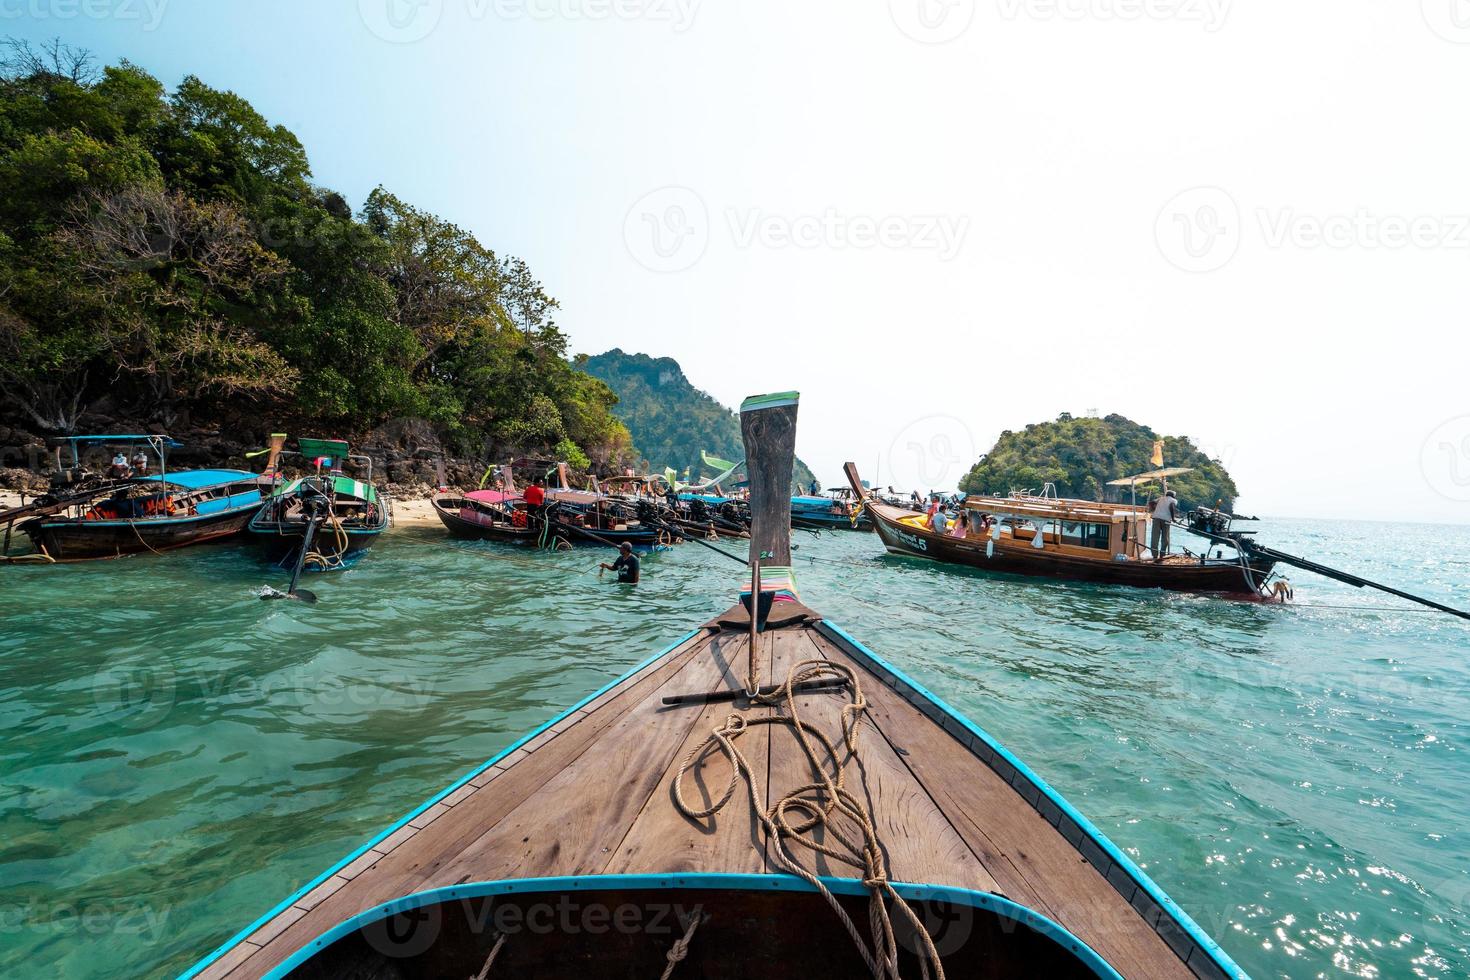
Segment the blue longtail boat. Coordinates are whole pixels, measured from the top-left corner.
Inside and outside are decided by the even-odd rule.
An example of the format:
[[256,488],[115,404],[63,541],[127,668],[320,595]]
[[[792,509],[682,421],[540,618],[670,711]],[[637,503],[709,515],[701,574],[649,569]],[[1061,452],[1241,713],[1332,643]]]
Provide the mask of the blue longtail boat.
[[148,446],[157,463],[158,473],[143,472],[153,464],[147,456],[129,461],[121,452],[103,481],[55,498],[57,502],[44,513],[16,524],[18,529],[29,536],[38,553],[57,561],[114,557],[139,552],[158,552],[238,535],[263,503],[262,485],[257,474],[235,469],[167,470],[166,449],[180,445],[164,435],[69,436],[75,470],[81,470],[80,449],[97,444]]
[[791,519],[795,527],[825,529],[872,530],[871,520],[859,507],[859,500],[844,487],[824,494],[805,494],[791,497]]
[[751,474],[752,536],[736,604],[506,748],[318,875],[186,971],[189,978],[489,978],[684,977],[710,980],[851,977],[1241,978],[1243,972],[1135,863],[995,739],[803,602],[791,572],[789,495],[798,398],[786,393],[747,399],[740,414]]

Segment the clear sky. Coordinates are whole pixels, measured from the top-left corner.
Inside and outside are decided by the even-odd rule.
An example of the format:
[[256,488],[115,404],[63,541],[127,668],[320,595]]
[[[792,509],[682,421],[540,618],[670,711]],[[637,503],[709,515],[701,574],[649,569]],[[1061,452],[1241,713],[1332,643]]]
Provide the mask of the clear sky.
[[563,305],[559,320],[578,352],[620,348],[677,358],[693,381],[730,406],[749,393],[795,388],[803,392],[799,452],[829,484],[849,457],[882,483],[950,487],[1003,430],[1069,413],[1118,412],[1168,434],[1189,435],[1236,475],[1243,510],[1280,515],[1470,522],[1470,195],[1467,191],[1470,6],[1463,0],[846,0],[0,0],[0,34],[81,44],[109,62],[126,56],[173,86],[188,72],[242,95],[305,142],[317,180],[359,202],[378,184],[471,230],[499,252],[523,256]]

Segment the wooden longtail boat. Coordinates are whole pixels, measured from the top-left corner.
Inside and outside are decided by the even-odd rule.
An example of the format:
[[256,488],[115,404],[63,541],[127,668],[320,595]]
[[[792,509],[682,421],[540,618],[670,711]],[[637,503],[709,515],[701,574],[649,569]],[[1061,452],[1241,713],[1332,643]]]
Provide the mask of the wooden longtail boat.
[[[369,457],[351,455],[348,444],[339,440],[299,439],[297,453],[276,451],[266,469],[272,476],[273,491],[247,528],[271,559],[283,565],[294,565],[312,524],[318,525],[312,536],[304,567],[309,570],[323,571],[343,569],[359,558],[389,526],[389,503],[371,483],[372,465]],[[276,475],[278,458],[296,454],[316,465],[316,474],[291,480],[282,480]],[[367,480],[361,481],[345,476],[340,467],[349,459],[367,467]]]
[[546,492],[547,511],[553,535],[571,544],[617,546],[625,542],[637,547],[650,547],[669,543],[669,534],[661,528],[645,525],[637,515],[637,508],[631,503],[593,492],[567,489],[559,489]]
[[16,526],[30,537],[38,552],[58,561],[114,557],[141,552],[158,552],[238,535],[262,505],[262,487],[256,474],[234,470],[191,470],[133,479],[102,496],[78,502],[65,513],[33,517]]
[[[1182,591],[1258,594],[1276,563],[1267,557],[1237,553],[1232,557],[1172,553],[1157,561],[1148,549],[1151,517],[1146,507],[1017,494],[1007,498],[970,496],[963,503],[971,527],[963,537],[932,532],[926,515],[886,504],[867,496],[863,508],[873,519],[880,538],[889,552],[994,572]],[[860,495],[865,493],[853,462],[845,466],[849,481]]]
[[1128,857],[994,739],[798,599],[789,569],[789,496],[798,398],[792,393],[746,400],[741,415],[753,490],[752,574],[741,602],[515,743],[318,876],[190,969],[187,977],[409,978],[764,977],[1242,977],[1241,971]]
[[435,497],[432,502],[437,515],[451,535],[458,538],[496,541],[520,544],[535,544],[540,536],[540,523],[531,519],[519,495],[496,490],[477,490],[460,495],[446,494]]
[[[167,451],[181,446],[165,434],[109,435],[69,436],[54,441],[57,468],[52,490],[24,506],[0,513],[3,530],[3,561],[62,561],[107,558],[147,551],[157,552],[228,537],[238,534],[262,502],[262,487],[256,474],[235,470],[168,471]],[[94,474],[83,465],[82,450],[103,445],[119,451],[119,456],[103,475]],[[36,551],[30,554],[10,556],[12,531],[17,529],[28,535]],[[62,447],[70,447],[71,463],[68,468],[62,457]],[[156,464],[158,473],[150,476],[148,470]]]

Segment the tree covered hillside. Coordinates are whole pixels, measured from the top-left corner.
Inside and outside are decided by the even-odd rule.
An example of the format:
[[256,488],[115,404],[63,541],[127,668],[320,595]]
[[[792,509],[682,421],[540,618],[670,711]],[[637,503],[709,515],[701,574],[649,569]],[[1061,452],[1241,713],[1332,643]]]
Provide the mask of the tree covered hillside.
[[1020,432],[1004,431],[992,450],[977,463],[959,485],[965,492],[1003,495],[1014,489],[1028,489],[1039,492],[1047,481],[1055,484],[1060,496],[1099,500],[1127,500],[1128,488],[1105,488],[1108,481],[1154,469],[1150,462],[1154,440],[1162,438],[1165,465],[1195,467],[1195,472],[1168,480],[1185,510],[1196,505],[1214,506],[1221,499],[1227,509],[1232,507],[1239,490],[1222,465],[1201,453],[1187,437],[1159,436],[1151,429],[1116,414],[1101,418],[1075,418],[1065,413],[1055,421],[1030,425]]
[[498,254],[469,233],[379,187],[355,213],[343,196],[314,182],[306,150],[294,134],[268,121],[240,96],[188,76],[173,90],[128,61],[98,69],[87,56],[58,44],[42,50],[10,41],[0,65],[0,421],[49,434],[73,431],[83,418],[161,426],[247,420],[259,433],[287,427],[352,435],[392,418],[425,418],[455,451],[490,457],[548,451],[573,462],[614,464],[631,453],[627,429],[610,413],[616,397],[605,384],[573,368],[554,316],[557,306],[522,260]]
[[[704,392],[693,387],[675,360],[628,353],[615,349],[600,355],[577,357],[576,366],[604,382],[618,394],[619,400],[613,411],[627,427],[636,446],[653,468],[674,467],[682,476],[686,468],[696,478],[702,471],[701,450],[732,461],[743,459],[743,444],[738,416]],[[794,482],[804,489],[814,477],[809,469],[798,458],[794,468]]]

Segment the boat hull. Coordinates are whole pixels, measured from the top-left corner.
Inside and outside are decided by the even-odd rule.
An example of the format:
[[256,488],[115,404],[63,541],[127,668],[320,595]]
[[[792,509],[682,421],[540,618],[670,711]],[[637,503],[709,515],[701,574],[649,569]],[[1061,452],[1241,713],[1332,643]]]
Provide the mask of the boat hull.
[[259,503],[249,507],[190,517],[98,521],[86,520],[45,521],[24,529],[37,549],[59,561],[108,558],[137,553],[166,551],[210,541],[224,540],[240,534],[259,509]]
[[503,522],[493,520],[486,515],[480,520],[466,518],[462,513],[466,503],[463,498],[451,497],[434,498],[433,504],[436,515],[451,535],[457,538],[472,540],[488,540],[518,544],[534,544],[539,536],[539,530],[530,526],[520,527]]
[[976,537],[961,539],[904,526],[897,518],[914,516],[911,512],[870,503],[868,510],[873,516],[878,533],[888,552],[997,573],[1179,591],[1254,595],[1276,563],[1255,558],[1249,565],[1249,574],[1239,563],[1218,561],[1196,562],[1109,561],[1083,558],[1032,549],[996,547],[993,554],[987,555],[988,539]]
[[[619,546],[625,542],[636,547],[652,547],[665,542],[668,534],[657,529],[640,527],[621,530],[613,529],[602,529],[567,523],[560,520],[553,520],[553,532],[574,545],[584,545]],[[662,532],[664,539],[659,538]]]
[[[775,883],[752,875],[615,875],[524,881],[474,882],[444,892],[419,894],[357,917],[319,952],[286,961],[283,972],[294,980],[326,980],[339,977],[476,977],[501,934],[507,937],[490,975],[580,979],[590,963],[604,976],[658,977],[668,965],[668,951],[699,918],[675,975],[710,980],[746,980],[755,974],[772,977],[850,977],[870,975],[868,968],[823,897],[798,880]],[[949,925],[939,933],[946,968],[954,977],[1033,976],[1072,980],[1111,975],[1097,954],[1048,919],[993,894],[899,884],[896,889],[925,921]],[[852,921],[865,921],[868,895],[857,882],[829,878],[825,883]],[[916,960],[906,954],[899,959],[905,975],[918,975]],[[532,925],[542,918],[554,926],[543,930]]]
[[[313,536],[312,551],[321,555],[333,564],[349,562],[361,557],[377,540],[385,528],[351,529],[345,531],[346,542],[339,539],[329,527],[323,527]],[[262,546],[268,559],[275,562],[293,561],[301,545],[305,529],[301,524],[291,523],[278,526],[262,527],[252,523],[249,528],[251,538]]]

